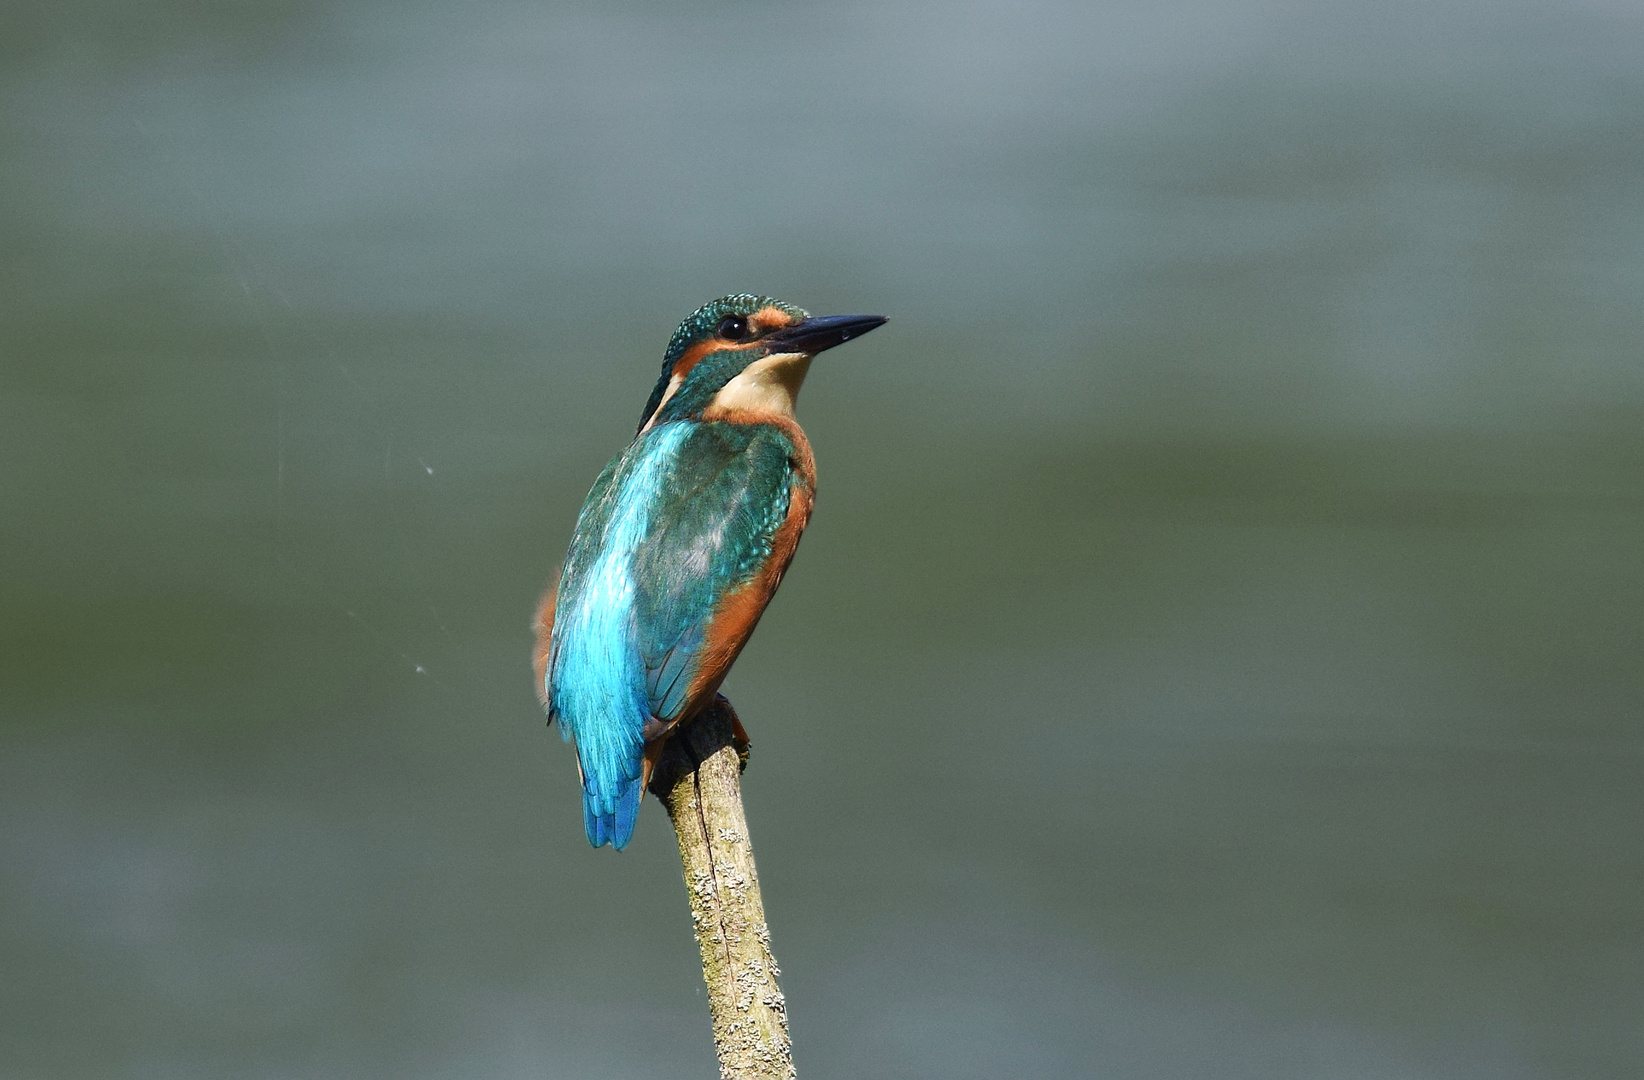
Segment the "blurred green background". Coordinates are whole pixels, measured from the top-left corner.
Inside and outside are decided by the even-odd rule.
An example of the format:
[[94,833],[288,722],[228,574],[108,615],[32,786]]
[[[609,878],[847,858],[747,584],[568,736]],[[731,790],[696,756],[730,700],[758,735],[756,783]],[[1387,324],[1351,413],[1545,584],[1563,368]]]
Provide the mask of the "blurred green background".
[[1629,3],[653,3],[71,2],[9,9],[0,29],[0,1078],[711,1077],[715,1064],[672,835],[653,801],[628,853],[591,852],[582,836],[572,756],[533,701],[526,624],[595,472],[628,439],[674,323],[702,301],[743,288],[893,322],[815,365],[800,408],[822,472],[818,513],[785,588],[726,686],[756,740],[746,793],[803,1076],[879,1078],[1624,1078],[1644,1068],[1644,15]]

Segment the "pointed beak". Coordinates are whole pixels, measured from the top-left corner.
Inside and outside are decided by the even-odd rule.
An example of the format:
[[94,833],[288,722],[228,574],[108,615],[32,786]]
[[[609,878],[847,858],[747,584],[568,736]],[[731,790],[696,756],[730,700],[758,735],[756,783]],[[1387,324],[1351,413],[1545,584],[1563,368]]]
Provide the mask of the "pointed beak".
[[874,315],[842,315],[836,316],[809,317],[798,323],[776,332],[764,340],[770,354],[795,353],[814,355],[869,332],[887,321],[886,317]]

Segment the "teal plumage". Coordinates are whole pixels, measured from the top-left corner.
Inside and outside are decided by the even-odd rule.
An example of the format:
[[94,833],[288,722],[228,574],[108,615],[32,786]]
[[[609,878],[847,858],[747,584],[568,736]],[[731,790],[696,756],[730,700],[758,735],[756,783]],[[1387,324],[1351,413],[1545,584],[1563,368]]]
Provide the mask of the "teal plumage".
[[585,829],[592,845],[627,845],[651,766],[668,732],[708,704],[775,590],[810,514],[815,474],[808,443],[792,416],[792,402],[812,355],[884,322],[874,315],[815,319],[787,303],[740,293],[693,312],[675,333],[634,441],[601,473],[584,503],[558,585],[550,590],[538,615],[538,682],[550,717],[576,745],[583,789]]

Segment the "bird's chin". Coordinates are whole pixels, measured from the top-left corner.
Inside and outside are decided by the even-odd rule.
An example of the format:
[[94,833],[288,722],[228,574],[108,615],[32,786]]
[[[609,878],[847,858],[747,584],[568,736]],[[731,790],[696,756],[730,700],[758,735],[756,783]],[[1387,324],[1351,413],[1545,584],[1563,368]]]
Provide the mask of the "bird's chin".
[[729,412],[758,415],[793,416],[798,393],[813,357],[806,353],[792,352],[771,354],[754,362],[726,384],[714,397],[709,410],[718,413]]

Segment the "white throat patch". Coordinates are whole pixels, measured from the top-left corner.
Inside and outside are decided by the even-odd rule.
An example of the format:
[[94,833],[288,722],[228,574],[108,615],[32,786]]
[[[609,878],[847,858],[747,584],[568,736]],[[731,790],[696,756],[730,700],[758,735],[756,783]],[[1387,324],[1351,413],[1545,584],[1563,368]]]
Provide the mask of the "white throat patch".
[[801,353],[782,353],[770,355],[754,362],[726,384],[714,397],[711,408],[793,417],[797,396],[812,359],[812,355]]

